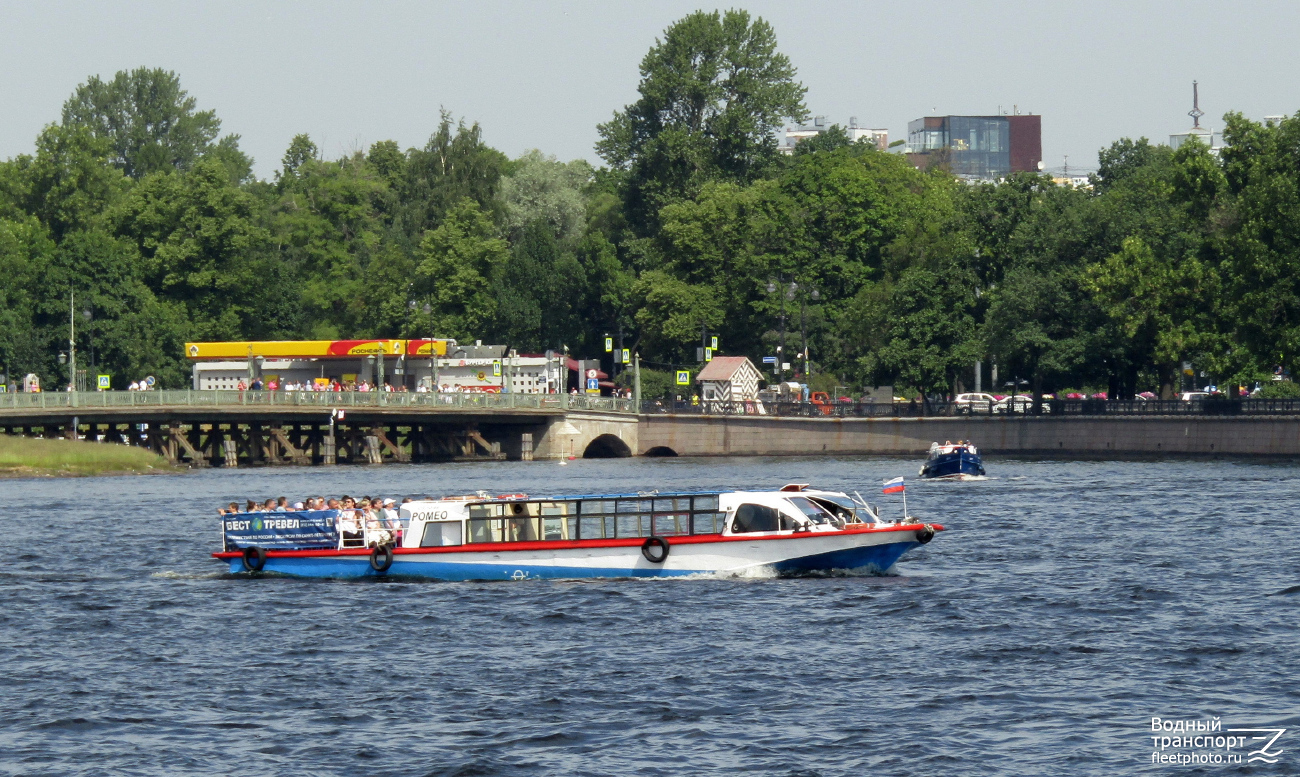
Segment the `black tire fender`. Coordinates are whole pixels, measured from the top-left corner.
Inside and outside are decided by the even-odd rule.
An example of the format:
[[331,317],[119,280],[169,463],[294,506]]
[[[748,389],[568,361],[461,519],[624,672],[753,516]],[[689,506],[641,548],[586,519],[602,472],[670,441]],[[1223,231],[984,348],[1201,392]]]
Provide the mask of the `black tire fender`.
[[260,571],[264,568],[267,558],[267,552],[262,548],[255,546],[250,546],[243,549],[242,556],[242,563],[245,571],[256,572]]
[[[670,553],[670,542],[665,538],[652,535],[645,540],[641,547],[641,552],[646,559],[652,563],[662,563],[666,560]],[[657,553],[654,548],[659,548]]]
[[382,574],[387,572],[392,565],[394,560],[394,553],[392,547],[384,545],[375,547],[370,554],[369,561],[370,565],[374,571]]
[[935,531],[932,526],[928,524],[924,524],[916,533],[916,541],[921,544],[927,544],[935,537]]

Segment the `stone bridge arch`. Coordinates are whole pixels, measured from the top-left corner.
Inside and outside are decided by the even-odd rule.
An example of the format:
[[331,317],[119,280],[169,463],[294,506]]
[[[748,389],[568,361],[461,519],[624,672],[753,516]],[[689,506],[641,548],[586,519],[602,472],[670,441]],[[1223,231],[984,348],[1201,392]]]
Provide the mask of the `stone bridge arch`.
[[607,433],[598,436],[591,440],[583,451],[582,458],[623,458],[632,456],[632,449],[616,435]]
[[535,458],[607,458],[633,456],[638,452],[638,417],[633,414],[588,412],[571,413],[550,423],[535,446]]

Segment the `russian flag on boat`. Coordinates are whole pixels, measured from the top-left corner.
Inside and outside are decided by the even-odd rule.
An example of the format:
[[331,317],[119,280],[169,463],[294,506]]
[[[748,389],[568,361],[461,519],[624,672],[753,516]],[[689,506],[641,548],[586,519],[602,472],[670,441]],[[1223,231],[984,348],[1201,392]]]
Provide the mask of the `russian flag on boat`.
[[886,494],[904,492],[905,490],[905,480],[902,476],[886,482],[882,488],[882,493]]

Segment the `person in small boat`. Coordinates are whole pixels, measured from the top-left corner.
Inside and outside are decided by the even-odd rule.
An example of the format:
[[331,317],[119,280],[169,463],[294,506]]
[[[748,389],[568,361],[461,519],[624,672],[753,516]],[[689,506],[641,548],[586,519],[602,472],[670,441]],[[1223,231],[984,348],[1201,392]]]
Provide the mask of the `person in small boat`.
[[277,508],[276,500],[273,498],[269,498],[264,501],[263,507],[263,512],[275,512]]
[[230,502],[226,508],[217,510],[219,515],[236,514],[240,512],[239,507],[237,502]]
[[276,511],[285,512],[295,510],[288,503],[287,497],[282,496],[278,498],[276,506]]
[[246,507],[245,512],[250,513],[259,511],[259,503],[250,499],[246,501]]

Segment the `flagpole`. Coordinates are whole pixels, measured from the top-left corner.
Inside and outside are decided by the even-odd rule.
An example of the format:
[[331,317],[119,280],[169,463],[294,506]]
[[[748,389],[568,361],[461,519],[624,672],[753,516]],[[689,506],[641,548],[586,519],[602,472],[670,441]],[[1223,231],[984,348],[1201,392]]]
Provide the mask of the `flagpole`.
[[903,495],[904,521],[908,516],[906,504],[906,487],[904,482]]

